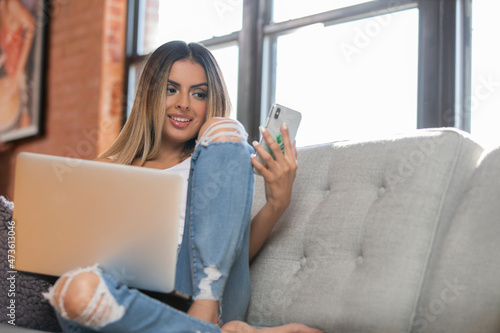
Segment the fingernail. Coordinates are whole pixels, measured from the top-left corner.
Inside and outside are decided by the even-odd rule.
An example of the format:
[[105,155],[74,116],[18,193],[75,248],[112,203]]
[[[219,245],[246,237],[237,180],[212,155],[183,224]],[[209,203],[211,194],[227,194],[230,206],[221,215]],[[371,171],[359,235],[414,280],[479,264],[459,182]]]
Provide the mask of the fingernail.
[[255,148],[258,144],[259,145],[258,141],[253,141],[252,144]]
[[287,123],[285,122],[282,124],[283,128],[283,129],[287,130],[288,128]]
[[250,156],[251,158],[255,158],[257,155],[255,153],[251,153]]
[[261,133],[262,133],[266,132],[266,128],[262,126],[259,126],[259,129]]

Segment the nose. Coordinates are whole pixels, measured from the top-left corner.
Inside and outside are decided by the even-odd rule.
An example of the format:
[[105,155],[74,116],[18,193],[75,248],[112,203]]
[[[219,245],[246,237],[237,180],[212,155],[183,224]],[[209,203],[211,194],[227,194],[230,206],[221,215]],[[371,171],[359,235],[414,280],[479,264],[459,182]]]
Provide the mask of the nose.
[[187,93],[182,93],[178,95],[180,96],[179,97],[177,101],[177,108],[182,111],[188,111],[190,108],[190,103],[189,94]]

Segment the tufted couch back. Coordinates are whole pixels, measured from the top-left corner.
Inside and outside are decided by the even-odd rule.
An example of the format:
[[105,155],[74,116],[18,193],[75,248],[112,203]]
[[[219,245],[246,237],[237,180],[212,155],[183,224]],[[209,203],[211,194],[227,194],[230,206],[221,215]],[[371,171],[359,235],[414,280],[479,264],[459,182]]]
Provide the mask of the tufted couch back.
[[[468,278],[455,272],[461,261],[454,257],[455,253],[466,252],[481,244],[468,244],[469,248],[462,248],[449,239],[450,229],[467,240],[466,227],[456,231],[455,214],[460,207],[470,178],[482,153],[482,148],[460,131],[449,129],[417,130],[410,135],[388,137],[364,142],[347,141],[308,147],[299,150],[298,160],[299,168],[293,192],[292,203],[273,231],[268,241],[251,265],[252,293],[247,319],[251,324],[259,326],[272,326],[290,322],[301,322],[328,332],[400,332],[449,331],[446,323],[455,316],[449,314],[459,298],[465,299]],[[255,195],[254,214],[263,204],[263,180],[258,176]],[[496,282],[497,294],[495,314],[500,317],[500,284]],[[496,212],[489,212],[488,219],[500,217],[499,205],[495,205]],[[496,175],[500,180],[500,158],[497,158]],[[500,204],[500,185],[493,197]],[[443,256],[444,246],[448,249],[461,248]],[[496,281],[500,281],[500,267],[490,273],[497,272]],[[496,253],[500,253],[500,246],[496,246]],[[469,293],[476,292],[469,286]],[[500,233],[496,240],[500,245]],[[466,267],[467,276],[472,275]],[[469,211],[469,220],[474,218]]]

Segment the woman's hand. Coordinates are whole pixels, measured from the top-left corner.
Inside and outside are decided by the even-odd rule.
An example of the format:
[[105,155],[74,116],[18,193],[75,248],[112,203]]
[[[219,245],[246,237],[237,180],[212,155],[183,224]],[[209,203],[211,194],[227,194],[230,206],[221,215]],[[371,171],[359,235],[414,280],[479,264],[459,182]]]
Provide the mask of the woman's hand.
[[290,204],[293,184],[295,178],[297,167],[297,163],[296,159],[297,153],[295,146],[291,146],[288,130],[285,124],[281,129],[284,145],[284,155],[278,145],[266,129],[261,128],[262,135],[276,158],[276,160],[259,144],[254,142],[255,149],[265,162],[265,166],[257,160],[256,156],[252,157],[252,163],[256,170],[263,176],[265,183],[265,189],[266,203],[252,220],[250,235],[250,239],[249,258],[251,259],[258,253],[270,234],[274,226]]
[[297,163],[296,159],[297,153],[296,147],[291,145],[289,134],[286,124],[282,124],[281,131],[283,137],[284,147],[284,155],[282,152],[279,145],[265,128],[261,127],[261,132],[276,159],[275,159],[258,143],[254,141],[254,146],[257,152],[265,162],[266,166],[259,162],[256,157],[252,157],[252,164],[264,178],[265,182],[265,187],[266,201],[277,214],[283,214],[290,202],[293,183],[295,178],[297,167]]

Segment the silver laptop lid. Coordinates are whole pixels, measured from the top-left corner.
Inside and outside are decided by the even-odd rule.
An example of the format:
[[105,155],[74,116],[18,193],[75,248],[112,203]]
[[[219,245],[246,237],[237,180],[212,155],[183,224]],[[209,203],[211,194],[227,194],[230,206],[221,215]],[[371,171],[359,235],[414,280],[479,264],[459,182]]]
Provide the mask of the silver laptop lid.
[[16,224],[16,251],[15,268],[22,271],[58,276],[74,268],[97,264],[132,287],[159,292],[170,292],[174,289],[177,254],[177,239],[182,180],[180,175],[161,170],[29,153],[19,153],[16,166],[13,219]]

